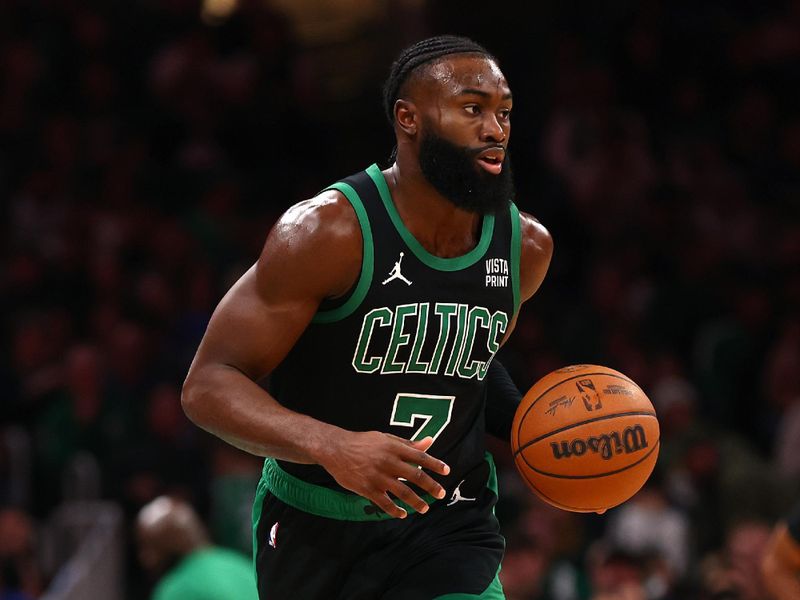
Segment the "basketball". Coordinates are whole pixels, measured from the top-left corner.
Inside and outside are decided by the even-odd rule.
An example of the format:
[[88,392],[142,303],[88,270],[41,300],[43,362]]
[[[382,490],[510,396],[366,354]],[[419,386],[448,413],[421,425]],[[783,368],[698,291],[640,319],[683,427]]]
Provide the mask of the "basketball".
[[573,365],[553,371],[536,382],[525,395],[517,408],[512,426],[511,445],[515,464],[524,481],[541,500],[562,509],[577,512],[601,512],[625,502],[642,487],[652,472],[657,459],[659,447],[659,426],[652,403],[639,386],[623,374],[607,367],[594,365]]

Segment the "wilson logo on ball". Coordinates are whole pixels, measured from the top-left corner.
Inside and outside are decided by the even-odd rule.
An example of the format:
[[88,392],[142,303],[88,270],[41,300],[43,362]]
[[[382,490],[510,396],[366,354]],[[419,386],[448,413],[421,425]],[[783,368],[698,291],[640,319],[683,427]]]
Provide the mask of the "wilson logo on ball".
[[640,424],[625,428],[622,433],[616,431],[596,436],[591,436],[585,439],[575,439],[558,442],[550,442],[554,458],[562,459],[585,455],[589,451],[600,455],[603,459],[608,460],[616,454],[630,454],[648,447],[648,443],[644,429]]

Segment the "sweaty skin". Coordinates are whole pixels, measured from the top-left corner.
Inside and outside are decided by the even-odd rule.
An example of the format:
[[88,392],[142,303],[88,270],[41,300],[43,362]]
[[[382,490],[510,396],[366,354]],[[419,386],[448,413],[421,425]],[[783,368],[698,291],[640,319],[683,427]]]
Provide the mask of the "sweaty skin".
[[[196,424],[241,449],[257,455],[324,467],[341,486],[370,500],[388,514],[402,519],[407,513],[390,498],[389,493],[423,513],[429,507],[401,478],[442,499],[446,492],[426,471],[447,475],[449,467],[426,452],[433,440],[428,438],[413,442],[383,432],[351,432],[287,409],[255,382],[276,368],[298,340],[324,299],[342,296],[360,276],[362,241],[357,217],[344,195],[330,190],[290,208],[270,231],[259,259],[226,294],[215,311],[193,361],[183,387],[182,401],[185,412]],[[406,227],[429,253],[442,257],[462,256],[476,246],[481,216],[457,208],[432,187],[419,169],[419,143],[426,127],[460,146],[477,148],[493,144],[507,146],[510,130],[511,93],[496,63],[480,55],[456,55],[442,59],[406,83],[403,98],[395,104],[395,130],[398,148],[396,163],[384,173],[399,214]],[[544,227],[530,215],[521,214],[520,301],[530,299],[544,279],[552,254],[552,239]]]

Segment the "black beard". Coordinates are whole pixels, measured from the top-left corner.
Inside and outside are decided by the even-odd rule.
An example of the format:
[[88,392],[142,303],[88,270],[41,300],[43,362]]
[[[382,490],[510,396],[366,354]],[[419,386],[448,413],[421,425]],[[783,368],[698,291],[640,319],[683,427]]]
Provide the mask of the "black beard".
[[428,133],[423,136],[420,147],[419,162],[421,170],[428,181],[439,193],[461,209],[480,214],[493,214],[506,207],[513,198],[515,193],[509,155],[506,151],[500,174],[494,175],[476,166],[475,157],[488,147],[476,149],[458,146],[433,133]]

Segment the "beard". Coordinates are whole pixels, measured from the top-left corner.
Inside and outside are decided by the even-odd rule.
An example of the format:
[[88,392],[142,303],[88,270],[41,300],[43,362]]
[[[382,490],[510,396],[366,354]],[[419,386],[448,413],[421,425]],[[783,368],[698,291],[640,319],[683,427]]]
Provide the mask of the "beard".
[[509,154],[505,153],[500,174],[494,175],[476,166],[476,156],[487,147],[475,149],[458,146],[433,133],[426,133],[421,140],[419,162],[422,173],[434,188],[457,207],[467,211],[484,215],[496,213],[508,205],[514,196],[514,187]]

